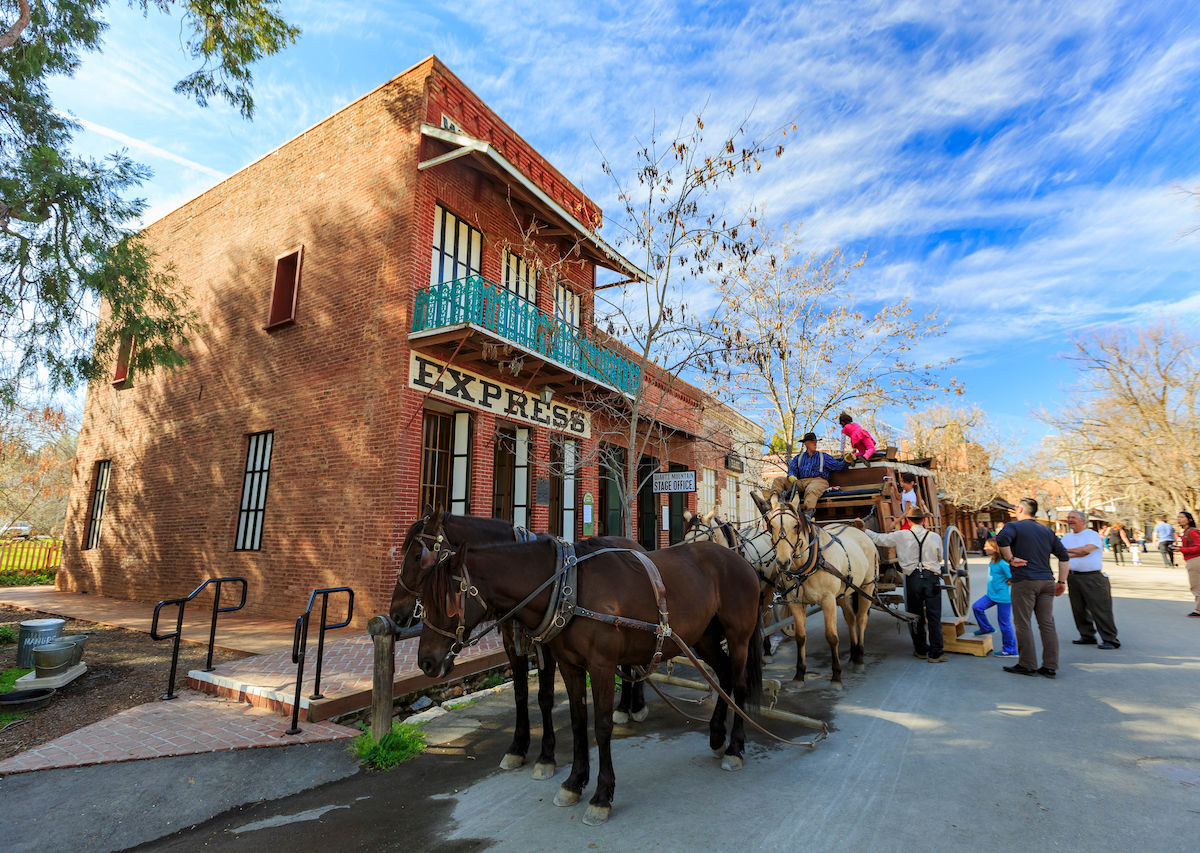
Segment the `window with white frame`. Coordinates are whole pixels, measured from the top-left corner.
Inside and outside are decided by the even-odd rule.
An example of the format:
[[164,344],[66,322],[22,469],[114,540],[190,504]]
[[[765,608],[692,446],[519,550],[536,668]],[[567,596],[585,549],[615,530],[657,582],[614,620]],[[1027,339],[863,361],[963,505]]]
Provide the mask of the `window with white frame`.
[[555,317],[570,326],[576,328],[580,327],[581,307],[580,296],[561,283],[555,283]]
[[461,132],[461,128],[455,120],[449,116],[443,113],[441,117],[441,128],[455,132]]
[[750,485],[741,482],[739,492],[739,504],[738,521],[743,524],[747,524],[751,523],[755,520],[754,511],[750,496]]
[[482,237],[481,232],[456,215],[436,204],[431,264],[430,283],[435,284],[456,281],[471,275],[481,275],[481,255]]
[[724,520],[737,520],[738,510],[738,484],[735,475],[726,475],[725,489],[722,504],[725,515]]
[[526,300],[532,304],[536,304],[536,289],[537,277],[535,268],[522,258],[506,249],[503,260],[503,283],[505,288]]
[[705,468],[701,472],[701,476],[700,491],[698,497],[698,511],[701,513],[707,513],[715,508],[716,500],[716,474],[714,470]]

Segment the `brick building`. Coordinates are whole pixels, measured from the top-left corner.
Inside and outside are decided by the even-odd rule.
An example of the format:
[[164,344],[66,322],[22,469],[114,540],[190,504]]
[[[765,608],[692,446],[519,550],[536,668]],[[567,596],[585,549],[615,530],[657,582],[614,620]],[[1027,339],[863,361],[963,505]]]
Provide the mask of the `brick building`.
[[432,56],[144,229],[145,238],[188,291],[205,326],[184,351],[188,363],[179,371],[130,376],[120,355],[111,381],[88,388],[68,512],[60,588],[147,601],[182,595],[210,576],[246,576],[251,613],[295,615],[313,587],[354,586],[359,617],[383,610],[391,594],[404,532],[427,502],[574,537],[621,530],[617,467],[631,462],[613,401],[648,382],[659,452],[635,462],[641,471],[697,470],[701,493],[670,496],[645,489],[638,495],[634,535],[651,547],[673,541],[683,507],[733,498],[758,472],[736,472],[742,460],[757,460],[763,436],[756,426],[685,383],[667,378],[591,328],[597,266],[629,281],[643,274],[597,236],[602,212]]

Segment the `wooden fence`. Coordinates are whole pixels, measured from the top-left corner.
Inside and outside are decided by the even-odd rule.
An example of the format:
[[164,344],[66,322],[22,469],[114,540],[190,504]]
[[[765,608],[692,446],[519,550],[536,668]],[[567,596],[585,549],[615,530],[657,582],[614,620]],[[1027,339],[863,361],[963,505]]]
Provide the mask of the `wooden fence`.
[[63,542],[59,540],[18,540],[3,543],[0,547],[0,570],[15,572],[35,572],[48,569],[57,569],[60,564]]

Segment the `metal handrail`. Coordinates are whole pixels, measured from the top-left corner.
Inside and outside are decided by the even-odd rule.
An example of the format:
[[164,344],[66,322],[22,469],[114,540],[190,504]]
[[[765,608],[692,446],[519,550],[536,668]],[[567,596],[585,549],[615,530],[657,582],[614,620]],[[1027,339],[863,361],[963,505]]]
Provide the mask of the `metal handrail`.
[[[284,733],[291,735],[300,733],[298,722],[309,626],[312,609],[318,595],[322,596],[322,603],[316,667],[313,694],[308,698],[313,699],[324,698],[320,691],[320,682],[323,659],[325,634],[327,630],[345,627],[351,622],[353,614],[354,593],[351,587],[339,587],[337,588],[314,589],[310,595],[305,612],[297,619],[294,631],[292,659],[298,666],[291,728]],[[329,594],[344,592],[348,594],[347,611],[346,619],[341,622],[329,625],[326,620]]]
[[[213,671],[212,661],[215,642],[215,632],[218,614],[237,611],[245,606],[247,595],[247,581],[241,577],[228,577],[226,578],[211,578],[205,581],[186,597],[161,601],[155,606],[150,634],[152,640],[158,641],[174,639],[172,658],[167,694],[161,698],[167,700],[176,698],[174,687],[185,606],[210,584],[216,585],[213,602],[213,607],[205,672]],[[178,606],[176,630],[172,633],[163,635],[157,634],[160,611],[165,605],[174,605]],[[236,606],[221,608],[220,602],[223,583],[241,583],[241,598]]]
[[415,295],[411,333],[465,323],[481,326],[525,348],[553,359],[624,392],[635,393],[641,381],[641,368],[637,363],[589,339],[580,329],[547,314],[522,297],[481,276],[472,275],[465,278],[419,288]]

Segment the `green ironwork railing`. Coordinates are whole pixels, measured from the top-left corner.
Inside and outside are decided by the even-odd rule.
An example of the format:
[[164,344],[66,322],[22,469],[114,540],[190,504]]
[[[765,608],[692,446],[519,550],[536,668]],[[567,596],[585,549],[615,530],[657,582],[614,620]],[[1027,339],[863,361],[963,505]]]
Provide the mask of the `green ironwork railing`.
[[641,380],[641,369],[636,363],[586,338],[578,329],[539,310],[527,300],[480,276],[473,275],[466,278],[422,288],[416,292],[412,329],[414,333],[468,323],[487,329],[523,348],[539,353],[624,392],[635,393]]

